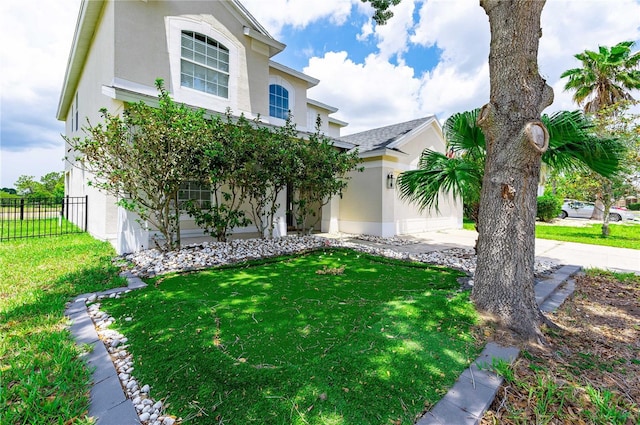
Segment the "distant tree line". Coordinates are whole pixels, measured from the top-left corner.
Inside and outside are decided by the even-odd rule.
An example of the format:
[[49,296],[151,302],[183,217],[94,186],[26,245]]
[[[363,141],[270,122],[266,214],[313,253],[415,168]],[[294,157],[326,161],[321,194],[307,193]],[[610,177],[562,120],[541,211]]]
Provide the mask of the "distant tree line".
[[28,200],[47,198],[55,198],[60,201],[64,196],[64,172],[50,172],[42,176],[38,182],[34,176],[22,175],[18,178],[15,184],[15,188],[10,188],[4,187],[0,189],[0,198],[24,198]]

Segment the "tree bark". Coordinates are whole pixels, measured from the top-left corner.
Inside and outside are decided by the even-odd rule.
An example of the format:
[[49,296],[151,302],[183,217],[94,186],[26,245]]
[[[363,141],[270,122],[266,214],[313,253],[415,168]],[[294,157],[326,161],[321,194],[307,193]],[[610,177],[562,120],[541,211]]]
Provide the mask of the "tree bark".
[[540,337],[539,325],[542,319],[534,294],[535,226],[537,188],[540,172],[541,156],[548,146],[548,132],[540,120],[541,112],[553,101],[553,92],[538,72],[537,53],[541,34],[540,17],[545,2],[540,0],[479,0],[489,18],[491,37],[489,62],[490,74],[490,103],[484,106],[477,120],[486,137],[487,152],[478,223],[479,238],[475,284],[472,295],[477,307],[501,319],[503,323],[527,339],[534,340]]

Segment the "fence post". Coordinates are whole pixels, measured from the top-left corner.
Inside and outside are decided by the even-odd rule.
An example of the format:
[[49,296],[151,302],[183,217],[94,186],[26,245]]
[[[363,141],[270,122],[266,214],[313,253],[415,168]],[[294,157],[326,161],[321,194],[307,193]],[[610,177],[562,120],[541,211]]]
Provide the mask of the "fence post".
[[24,219],[24,198],[21,198],[20,201],[20,220],[23,221]]
[[85,222],[84,231],[87,232],[88,230],[88,195],[85,195]]

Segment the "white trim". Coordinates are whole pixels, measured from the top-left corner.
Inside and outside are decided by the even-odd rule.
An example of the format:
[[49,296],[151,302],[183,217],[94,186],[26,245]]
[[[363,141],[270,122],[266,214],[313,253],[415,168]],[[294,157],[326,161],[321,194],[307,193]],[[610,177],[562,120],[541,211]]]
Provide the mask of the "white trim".
[[[384,148],[383,149],[379,149],[360,152],[359,157],[362,158],[373,158],[377,157],[388,156],[400,158],[405,158],[409,155],[404,152],[396,150],[392,150]],[[362,146],[357,146],[354,149],[361,147]]]
[[269,60],[269,67],[289,75],[307,82],[308,88],[314,87],[321,81],[304,73],[295,70],[279,63]]
[[269,57],[271,57],[278,53],[282,52],[286,46],[286,45],[270,37],[265,36],[259,32],[252,29],[250,27],[244,26],[243,29],[243,34],[250,38],[265,44],[269,47]]
[[345,127],[349,125],[349,123],[345,121],[340,120],[336,118],[330,117],[328,117],[328,123],[334,124],[339,126],[341,127]]
[[65,121],[82,73],[87,56],[93,40],[93,35],[97,27],[98,21],[101,15],[103,7],[107,2],[104,0],[82,0],[77,20],[72,44],[68,59],[62,88],[60,96],[56,115],[58,120]]
[[[187,17],[167,16],[165,22],[167,37],[171,82],[170,90],[175,101],[195,106],[222,112],[229,108],[234,111],[239,111],[238,104],[239,58],[239,48],[235,40],[203,21]],[[224,98],[186,87],[181,86],[181,41],[182,31],[193,31],[209,37],[224,45],[229,51],[229,75],[228,98]]]
[[439,128],[439,124],[434,114],[426,121],[417,127],[416,127],[409,132],[403,135],[395,141],[391,143],[386,146],[387,149],[391,149],[396,148],[404,144],[407,140],[411,139],[414,135],[422,131],[429,126],[430,126],[435,122]]
[[324,110],[328,112],[329,113],[333,113],[338,111],[338,108],[334,107],[331,106],[316,100],[308,98],[307,100],[307,104],[311,105]]

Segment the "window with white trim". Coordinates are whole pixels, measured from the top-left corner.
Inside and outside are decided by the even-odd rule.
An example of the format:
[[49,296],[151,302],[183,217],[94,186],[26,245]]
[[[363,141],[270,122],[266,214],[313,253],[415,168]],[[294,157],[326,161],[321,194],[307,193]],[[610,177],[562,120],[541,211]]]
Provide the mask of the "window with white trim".
[[188,201],[192,201],[201,208],[211,208],[212,192],[209,186],[193,181],[182,183],[178,193],[178,202],[179,208],[183,210],[185,209],[185,205]]
[[278,84],[270,84],[269,89],[269,116],[287,120],[289,113],[289,93],[287,89],[282,86]]
[[224,45],[209,37],[193,31],[182,31],[181,36],[181,85],[190,88],[228,99],[229,93],[229,51]]

